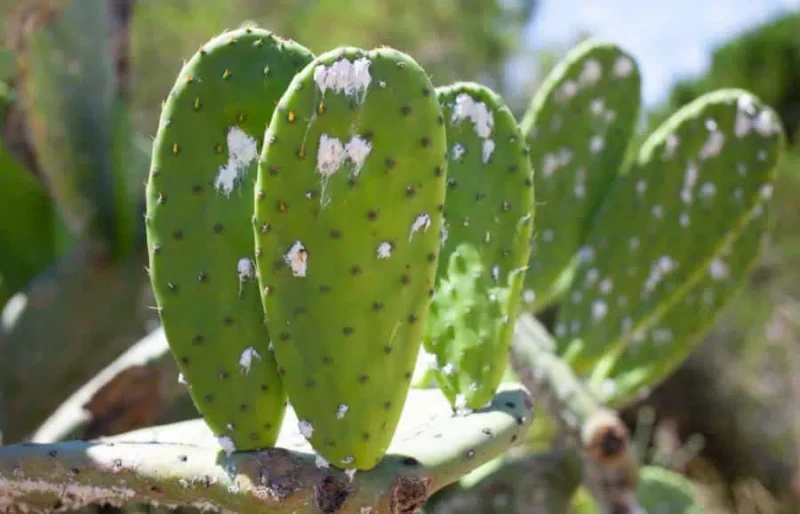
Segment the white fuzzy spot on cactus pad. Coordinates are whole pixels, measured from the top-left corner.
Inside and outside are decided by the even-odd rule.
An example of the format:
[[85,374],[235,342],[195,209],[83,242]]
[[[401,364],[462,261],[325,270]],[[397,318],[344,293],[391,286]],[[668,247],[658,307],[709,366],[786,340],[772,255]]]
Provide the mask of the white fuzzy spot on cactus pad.
[[595,300],[592,305],[591,310],[592,319],[595,321],[599,321],[605,318],[608,312],[608,307],[605,301],[599,300]]
[[[354,468],[343,471],[347,477],[348,476],[349,481],[352,482],[356,473],[358,472],[358,468]],[[370,510],[367,512],[372,512],[371,507],[363,507],[361,509],[362,513],[363,512],[365,508],[368,508]],[[349,458],[352,459],[352,457]]]
[[383,242],[378,245],[377,251],[377,259],[388,259],[391,255],[392,250],[392,246],[390,242]]
[[492,155],[496,146],[494,141],[490,139],[485,139],[482,144],[482,161],[484,164],[488,162]]
[[690,204],[692,201],[692,192],[697,180],[699,171],[697,166],[693,161],[689,161],[685,170],[683,187],[681,191],[681,199],[686,204]]
[[304,438],[309,439],[312,437],[314,428],[310,422],[303,420],[298,420],[298,429],[300,433]]
[[729,269],[727,265],[719,258],[715,258],[710,262],[709,267],[709,272],[711,277],[716,280],[721,280],[727,278],[729,274]]
[[603,150],[605,146],[605,139],[601,136],[597,135],[592,137],[590,141],[590,151],[593,153],[597,153]]
[[452,159],[456,161],[459,161],[463,156],[466,152],[464,146],[459,143],[457,143],[453,145],[451,153],[452,155]]
[[239,365],[243,373],[248,374],[250,370],[252,364],[254,360],[260,360],[261,358],[260,354],[252,347],[248,347],[241,353],[239,361]]
[[315,466],[318,468],[322,469],[326,469],[330,467],[330,463],[321,455],[320,454],[316,454],[315,461]]
[[718,156],[722,150],[726,136],[720,131],[714,130],[709,133],[708,138],[705,143],[700,152],[700,159],[706,159]]
[[293,276],[298,277],[305,277],[307,272],[308,260],[308,254],[302,242],[300,241],[296,241],[284,257],[285,262],[291,267]]
[[593,85],[602,77],[602,67],[600,63],[597,59],[587,59],[584,63],[579,79],[582,84],[587,85]]
[[250,278],[254,277],[254,268],[253,261],[250,259],[245,257],[240,259],[237,263],[237,273],[240,281]]
[[214,184],[215,188],[229,198],[238,181],[240,181],[242,175],[257,158],[258,154],[257,141],[237,126],[231,126],[227,133],[228,159],[226,164],[219,168]]
[[361,93],[363,99],[372,80],[370,72],[371,61],[363,57],[352,62],[343,57],[329,66],[319,65],[314,69],[314,80],[318,88],[323,94],[329,89],[337,93],[343,93],[348,96],[354,96]]
[[523,301],[528,304],[533,304],[535,300],[536,296],[535,291],[531,289],[526,289],[523,293]]
[[320,137],[317,156],[317,171],[325,178],[329,177],[339,170],[346,161],[350,163],[354,174],[358,174],[363,166],[364,162],[371,152],[372,147],[370,143],[358,136],[354,136],[345,145],[337,138],[322,134]]
[[217,438],[218,443],[225,453],[229,456],[236,451],[236,447],[231,438],[226,436],[218,437]]
[[652,293],[667,274],[675,270],[676,265],[673,259],[668,256],[661,256],[651,267],[650,272],[644,286],[646,293]]
[[179,373],[178,378],[178,383],[182,384],[183,385],[189,385],[183,373]]
[[426,232],[431,225],[431,221],[430,217],[427,213],[423,213],[416,218],[412,224],[410,231],[409,241],[412,239],[413,235],[420,231]]
[[345,404],[340,404],[337,409],[336,418],[341,420],[342,419],[343,419],[349,410],[349,406]]
[[456,98],[452,110],[451,123],[459,123],[465,120],[472,121],[475,132],[478,136],[483,139],[490,137],[494,126],[494,120],[492,112],[485,103],[476,101],[468,93],[461,93]]
[[568,100],[572,98],[577,94],[578,90],[578,86],[574,81],[570,80],[566,80],[559,89],[557,93],[557,101],[562,102]]
[[627,77],[633,72],[634,66],[633,60],[626,56],[621,56],[616,59],[613,69],[613,72],[616,76],[621,77]]

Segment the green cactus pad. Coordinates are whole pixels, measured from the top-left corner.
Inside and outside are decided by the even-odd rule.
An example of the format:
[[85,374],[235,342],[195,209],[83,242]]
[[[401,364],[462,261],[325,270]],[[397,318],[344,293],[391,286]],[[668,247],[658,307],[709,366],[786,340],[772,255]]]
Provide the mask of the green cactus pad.
[[628,173],[620,178],[597,213],[568,294],[562,305],[554,331],[558,341],[558,349],[580,375],[595,367],[595,374],[602,376],[628,347],[635,348],[640,334],[657,328],[672,329],[675,333],[661,330],[658,337],[663,345],[680,345],[685,343],[674,339],[674,334],[685,335],[703,327],[664,327],[662,323],[671,308],[681,302],[716,264],[750,221],[764,213],[764,201],[772,191],[777,161],[784,143],[784,135],[776,114],[746,91],[731,89],[718,91],[701,97],[676,113],[648,138]]
[[533,229],[534,205],[533,180],[527,147],[513,115],[500,97],[487,88],[473,83],[457,83],[436,90],[446,124],[448,147],[448,187],[444,218],[446,236],[441,250],[436,288],[429,315],[424,342],[425,349],[436,357],[435,377],[441,389],[456,409],[478,409],[490,401],[502,379],[508,360],[508,349],[514,329]]
[[644,466],[639,472],[639,481],[635,494],[640,506],[649,514],[703,514],[707,512],[697,500],[695,487],[692,483],[682,476],[666,469],[654,466]]
[[346,46],[321,55],[298,74],[279,103],[266,134],[267,139],[259,166],[254,230],[257,238],[257,272],[267,319],[272,326],[275,351],[288,395],[314,448],[333,465],[343,468],[371,469],[381,459],[393,435],[411,381],[433,290],[438,257],[446,175],[446,138],[442,115],[432,84],[422,69],[409,56],[391,49],[362,50]]
[[296,72],[314,58],[303,46],[278,39],[265,30],[251,28],[224,33],[205,44],[185,65],[165,103],[153,150],[152,167],[147,188],[147,230],[151,280],[169,344],[196,405],[212,430],[231,448],[245,450],[272,445],[277,438],[286,400],[269,345],[255,272],[252,219],[258,152],[275,105]]
[[702,279],[678,302],[665,312],[658,325],[638,334],[632,343],[614,363],[612,368],[593,377],[592,387],[607,405],[618,406],[637,397],[639,392],[660,382],[668,376],[678,367],[713,326],[719,314],[738,291],[757,261],[770,224],[768,213],[751,219],[739,237],[710,262]]
[[574,268],[575,258],[588,233],[590,219],[620,171],[629,141],[633,134],[640,108],[641,80],[637,64],[629,54],[613,44],[595,40],[588,40],[575,48],[547,77],[520,123],[530,149],[530,158],[535,174],[534,181],[537,199],[536,229],[523,296],[525,309],[532,310],[546,306],[564,290],[565,279]]

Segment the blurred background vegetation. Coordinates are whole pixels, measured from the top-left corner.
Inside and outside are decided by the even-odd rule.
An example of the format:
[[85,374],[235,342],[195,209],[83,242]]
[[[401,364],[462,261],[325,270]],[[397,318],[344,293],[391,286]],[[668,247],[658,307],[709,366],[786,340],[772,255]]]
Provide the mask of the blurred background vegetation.
[[[702,75],[675,83],[665,101],[650,108],[641,121],[644,134],[676,109],[704,93],[722,87],[740,87],[751,90],[780,113],[792,146],[780,169],[773,237],[752,277],[698,351],[668,380],[623,414],[633,428],[644,412],[653,414],[655,461],[684,473],[703,486],[709,504],[720,512],[778,512],[781,503],[793,511],[792,501],[800,499],[800,217],[800,149],[797,131],[800,124],[800,13],[791,12],[733,35],[712,53],[708,69]],[[503,94],[515,115],[521,116],[541,78],[571,45],[591,33],[577,33],[561,47],[533,49],[524,39],[543,4],[560,0],[226,0],[109,0],[126,30],[116,53],[117,93],[128,114],[140,151],[145,151],[157,124],[162,99],[172,85],[183,61],[211,36],[249,21],[299,41],[316,53],[344,44],[365,47],[388,45],[413,55],[430,73],[436,86],[457,80],[476,80]],[[70,359],[85,362],[88,367],[47,388],[60,387],[68,394],[155,326],[157,319],[149,304],[140,212],[136,213],[130,253],[119,270],[104,268],[99,276],[79,279],[77,287],[87,291],[78,321],[65,314],[47,330],[48,319],[38,319],[32,333],[43,339],[56,337],[59,351],[68,354],[71,343],[77,348]],[[47,164],[39,161],[13,92],[18,80],[9,52],[0,55],[0,114],[3,141],[11,157],[43,177]],[[46,3],[0,0],[0,37],[7,49],[19,49],[27,30],[21,21],[28,5]],[[13,347],[17,339],[0,331],[0,360],[27,373],[47,373],[19,365],[26,361]],[[133,206],[140,209],[146,164],[127,167]],[[10,277],[0,277],[0,305],[18,289]],[[133,295],[131,312],[124,304],[108,302],[108,295]],[[59,404],[56,398],[53,405],[42,402],[39,420]],[[75,325],[91,324],[108,317],[106,330]],[[0,391],[14,391],[14,383],[0,381]],[[0,174],[11,163],[0,152]],[[42,262],[36,273],[52,266],[54,260]],[[9,216],[6,205],[0,205],[0,216]],[[38,409],[29,401],[25,409]],[[87,347],[95,357],[86,358]]]

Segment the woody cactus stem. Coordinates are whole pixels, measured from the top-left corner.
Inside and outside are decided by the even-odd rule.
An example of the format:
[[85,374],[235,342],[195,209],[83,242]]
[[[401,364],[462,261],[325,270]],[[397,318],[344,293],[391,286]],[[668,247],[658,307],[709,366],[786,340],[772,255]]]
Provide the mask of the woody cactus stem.
[[152,503],[173,507],[183,506],[219,511],[274,513],[317,513],[322,512],[391,514],[417,511],[433,493],[505,452],[531,426],[531,398],[523,388],[509,388],[497,393],[490,407],[463,417],[452,418],[448,402],[436,391],[413,391],[388,456],[370,472],[348,473],[319,464],[311,447],[298,430],[296,414],[289,412],[277,447],[255,452],[238,452],[226,456],[215,442],[212,431],[199,419],[170,426],[158,427],[97,441],[39,445],[20,444],[0,448],[0,513],[11,509],[38,512],[66,511],[97,504]]
[[637,512],[638,506],[633,493],[638,481],[637,460],[630,442],[627,428],[614,411],[603,406],[574,373],[567,363],[555,355],[555,342],[550,334],[530,315],[523,315],[518,319],[512,351],[512,364],[519,377],[537,399],[542,402],[550,415],[560,424],[580,453],[583,464],[583,481],[603,508],[603,512]]

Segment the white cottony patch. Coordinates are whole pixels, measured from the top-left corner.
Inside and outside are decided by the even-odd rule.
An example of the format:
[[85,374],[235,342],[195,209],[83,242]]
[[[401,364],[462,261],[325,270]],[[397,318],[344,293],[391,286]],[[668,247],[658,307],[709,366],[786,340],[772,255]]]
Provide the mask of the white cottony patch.
[[458,123],[464,120],[468,120],[472,122],[476,133],[480,138],[485,139],[491,136],[494,126],[494,120],[492,112],[485,103],[475,101],[468,93],[461,93],[456,98],[452,110],[451,123]]
[[595,59],[588,59],[584,64],[584,65],[579,78],[580,82],[585,85],[591,85],[597,82],[602,77],[602,67],[599,61]]
[[681,199],[686,204],[691,204],[692,200],[692,191],[697,181],[699,169],[694,161],[689,161],[684,174],[684,178],[683,187],[681,191]]
[[252,363],[254,359],[259,360],[262,358],[253,347],[247,347],[242,353],[239,360],[239,365],[244,373],[247,374],[249,373]]
[[455,371],[455,369],[452,363],[447,363],[446,365],[442,367],[441,371],[446,375],[448,376],[452,375]]
[[235,446],[231,438],[226,436],[217,437],[218,444],[222,447],[223,451],[229,456],[236,451]]
[[341,168],[346,161],[350,163],[353,172],[356,176],[360,171],[366,159],[371,152],[372,147],[370,143],[358,136],[354,136],[345,145],[337,138],[322,134],[320,137],[317,155],[317,170],[324,178],[328,178]]
[[349,406],[345,404],[340,404],[337,409],[336,418],[339,419],[343,419],[347,413],[349,409]]
[[601,98],[596,98],[591,101],[590,105],[590,109],[593,115],[598,115],[602,114],[605,109],[604,100]]
[[590,152],[595,153],[601,152],[605,145],[604,137],[597,135],[592,137],[590,141]]
[[452,150],[452,159],[456,161],[460,160],[463,155],[464,155],[466,151],[464,147],[464,146],[459,143],[457,143],[453,145]]
[[658,205],[654,205],[651,209],[651,213],[654,218],[658,219],[662,218],[663,214],[663,206],[656,204]]
[[635,187],[637,192],[640,196],[644,194],[646,192],[647,188],[647,182],[643,180],[638,180]]
[[671,257],[667,256],[661,256],[651,267],[650,272],[644,286],[646,293],[652,293],[667,274],[675,270],[676,265]]
[[725,139],[724,133],[720,131],[715,130],[710,132],[707,140],[701,150],[699,155],[701,159],[706,159],[718,156],[722,150]]
[[248,258],[241,258],[237,264],[237,273],[240,280],[243,280],[254,277],[254,266],[252,260]]
[[581,168],[576,169],[576,181],[574,187],[574,194],[577,198],[581,198],[585,196],[586,189],[585,184],[585,177],[586,173],[585,168],[581,167]]
[[185,378],[185,377],[183,373],[179,373],[178,378],[178,383],[179,383],[183,385],[189,385]]
[[371,61],[364,56],[352,62],[345,58],[340,59],[329,66],[319,65],[314,69],[314,80],[318,88],[323,94],[329,89],[337,93],[343,93],[348,96],[362,95],[362,102],[372,79],[370,72]]
[[679,217],[679,222],[682,227],[684,227],[688,226],[690,222],[690,218],[688,213],[682,212]]
[[299,431],[304,438],[309,439],[312,437],[314,428],[310,422],[303,420],[298,420],[298,427]]
[[592,262],[594,260],[595,254],[594,248],[590,246],[584,246],[579,249],[577,256],[580,261],[586,263]]
[[701,186],[700,191],[700,196],[703,198],[710,198],[715,194],[716,190],[716,186],[710,182],[706,182]]
[[448,227],[446,223],[442,223],[440,239],[440,247],[444,247],[448,238],[449,234]]
[[587,285],[592,285],[598,280],[599,276],[599,272],[597,268],[592,268],[587,272],[586,281]]
[[526,289],[523,293],[523,301],[528,304],[533,304],[535,300],[536,296],[535,292],[534,291],[530,289]]
[[764,184],[760,189],[760,195],[763,199],[767,200],[771,198],[773,191],[773,184]]
[[320,454],[316,454],[315,461],[315,466],[318,468],[322,469],[326,469],[330,467],[330,463],[321,455]]
[[776,116],[771,112],[764,110],[757,117],[754,122],[754,126],[758,134],[765,137],[778,133],[781,129],[780,123]]
[[388,259],[391,255],[392,250],[392,246],[390,242],[383,242],[378,245],[377,251],[377,259]]
[[568,100],[572,98],[577,94],[578,90],[578,86],[574,81],[570,80],[566,80],[559,89],[557,93],[557,101],[562,102]]
[[285,262],[289,265],[292,270],[293,276],[298,277],[305,277],[306,275],[308,263],[308,255],[306,249],[301,241],[296,241],[284,257]]
[[494,282],[498,282],[500,278],[500,266],[496,265],[492,267],[491,271],[491,275],[494,281]]
[[610,293],[613,287],[613,283],[611,279],[609,278],[605,278],[607,279],[602,280],[599,286],[599,291],[600,289],[601,294],[606,295]]
[[727,278],[729,274],[729,270],[727,265],[719,258],[715,258],[710,262],[709,267],[709,272],[711,277],[716,280],[721,280]]
[[551,229],[545,229],[542,233],[542,239],[546,242],[552,242],[554,239],[554,231]]
[[226,164],[219,168],[214,184],[215,188],[229,198],[235,186],[252,162],[256,160],[258,156],[257,142],[239,127],[231,126],[228,131],[227,136],[227,142],[229,158]]
[[355,461],[353,456],[348,456],[343,459],[340,461],[344,464],[350,464]]
[[542,172],[545,178],[549,178],[556,170],[559,166],[559,162],[557,156],[554,154],[546,154],[543,159],[542,166]]
[[629,76],[633,71],[634,67],[634,63],[629,57],[625,56],[619,56],[614,65],[613,71],[616,76],[623,77]]
[[592,303],[592,319],[595,321],[599,321],[605,318],[608,312],[608,308],[606,302],[601,300],[597,300]]
[[412,224],[410,232],[409,241],[410,241],[414,234],[420,231],[426,232],[431,225],[431,221],[430,217],[427,213],[423,213],[416,218]]
[[675,134],[671,134],[667,136],[666,143],[666,149],[664,153],[664,158],[668,159],[672,157],[679,143],[679,138]]
[[482,161],[484,164],[488,162],[495,148],[495,144],[493,140],[489,139],[485,139],[482,144]]
[[[353,468],[344,471],[345,475],[348,476],[349,481],[352,482],[353,479],[358,470],[357,468]],[[362,507],[360,512],[364,512],[364,509],[369,509],[365,512],[370,513],[371,513],[373,508],[369,507]],[[352,457],[350,457],[351,461],[349,462],[352,462]]]

